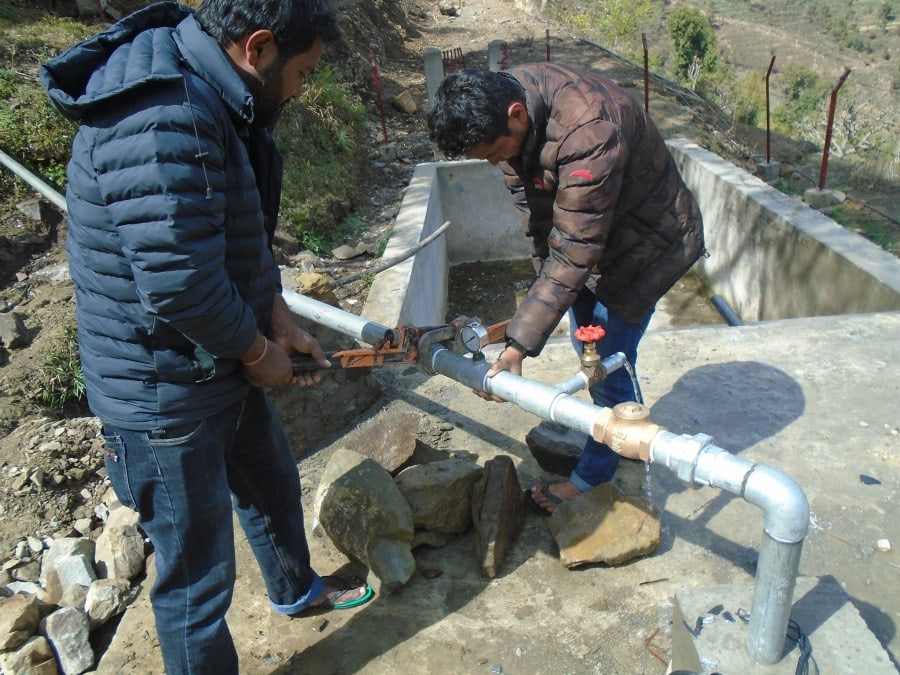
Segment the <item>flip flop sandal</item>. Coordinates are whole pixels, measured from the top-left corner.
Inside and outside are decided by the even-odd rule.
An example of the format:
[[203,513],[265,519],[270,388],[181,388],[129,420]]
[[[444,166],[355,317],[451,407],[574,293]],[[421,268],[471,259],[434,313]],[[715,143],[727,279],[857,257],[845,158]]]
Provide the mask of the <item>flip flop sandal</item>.
[[[333,581],[338,581],[339,585],[335,590],[327,594],[324,601],[310,606],[311,609],[334,609],[336,610],[347,609],[361,605],[367,602],[374,596],[374,592],[370,585],[360,579],[353,577],[342,577],[335,575],[323,578]],[[365,585],[365,593],[358,598],[344,602],[336,602],[345,592],[362,586]]]
[[[553,514],[535,500],[533,488],[525,490],[526,502],[534,511],[543,516],[548,517]],[[564,481],[547,481],[538,486],[541,493],[556,505],[560,505],[563,501],[549,490],[549,486],[563,483]]]

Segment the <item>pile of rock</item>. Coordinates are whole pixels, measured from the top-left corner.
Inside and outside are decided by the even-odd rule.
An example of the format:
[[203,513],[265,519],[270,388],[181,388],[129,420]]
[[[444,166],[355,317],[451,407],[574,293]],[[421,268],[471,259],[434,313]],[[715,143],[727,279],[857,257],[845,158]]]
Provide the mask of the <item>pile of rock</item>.
[[124,611],[137,595],[139,580],[144,572],[147,544],[138,526],[137,514],[120,505],[110,490],[105,501],[105,523],[96,536],[66,537],[42,539],[31,536],[17,546],[14,557],[4,564],[0,603],[0,669],[7,673],[83,673],[94,665],[95,655],[90,642],[90,634]]
[[[347,447],[335,450],[321,479],[315,502],[314,535],[327,535],[341,552],[369,569],[369,583],[384,595],[404,586],[417,567],[411,551],[419,545],[444,546],[451,538],[474,528],[474,547],[482,575],[493,578],[522,529],[525,511],[524,495],[512,457],[499,455],[481,465],[463,452],[445,452],[429,446],[417,438],[420,414],[388,411],[369,421],[343,440]],[[561,563],[568,568],[593,563],[619,564],[654,551],[660,540],[659,513],[651,501],[642,494],[646,476],[644,463],[623,461],[615,480],[563,502],[546,521],[547,529],[558,545]],[[528,446],[544,470],[565,475],[575,466],[584,439],[579,434],[544,423],[527,435]]]

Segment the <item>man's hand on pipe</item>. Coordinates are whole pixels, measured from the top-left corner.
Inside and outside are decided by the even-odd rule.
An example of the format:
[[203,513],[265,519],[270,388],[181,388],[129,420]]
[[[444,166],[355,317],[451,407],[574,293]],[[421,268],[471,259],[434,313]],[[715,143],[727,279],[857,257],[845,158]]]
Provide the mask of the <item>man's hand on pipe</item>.
[[[514,375],[521,376],[522,370],[522,363],[525,357],[524,353],[511,346],[505,349],[487,372],[486,375],[489,379],[500,372],[507,371]],[[472,390],[478,396],[486,400],[496,402],[503,402],[506,400],[499,397],[477,389]]]

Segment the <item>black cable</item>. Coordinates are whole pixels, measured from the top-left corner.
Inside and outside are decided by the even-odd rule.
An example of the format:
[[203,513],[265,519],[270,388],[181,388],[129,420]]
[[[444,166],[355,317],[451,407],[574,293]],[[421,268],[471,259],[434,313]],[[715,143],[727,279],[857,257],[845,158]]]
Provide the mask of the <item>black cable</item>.
[[[791,640],[796,643],[800,654],[795,672],[795,675],[809,675],[811,671],[814,675],[819,675],[819,670],[815,659],[812,655],[812,646],[808,638],[795,620],[789,618],[786,636]],[[813,670],[809,671],[811,663]]]

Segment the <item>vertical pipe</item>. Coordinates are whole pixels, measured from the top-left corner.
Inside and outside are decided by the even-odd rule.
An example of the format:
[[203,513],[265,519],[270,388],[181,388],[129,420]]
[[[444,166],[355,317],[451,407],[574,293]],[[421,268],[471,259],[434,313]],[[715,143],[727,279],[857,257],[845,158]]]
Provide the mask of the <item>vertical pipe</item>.
[[844,72],[835,85],[832,90],[830,100],[823,154],[818,187],[819,191],[824,190],[826,177],[833,123],[837,94],[839,90],[850,73],[850,69],[845,67]]
[[546,53],[546,61],[549,62],[551,61],[550,32],[549,27],[545,30]]
[[770,665],[778,663],[783,658],[785,641],[803,541],[787,543],[777,541],[768,532],[764,532],[758,561],[748,639],[748,653],[755,662]]
[[770,132],[770,95],[769,80],[775,60],[775,55],[773,55],[770,62],[765,78],[765,95],[766,117],[766,162],[767,164],[771,162]]
[[649,113],[649,60],[646,33],[642,33],[643,56],[644,70],[644,103],[645,113]]
[[388,141],[388,135],[384,110],[379,76],[376,61],[375,50],[370,48],[370,61],[376,92],[377,104],[379,111],[383,133],[384,141],[386,144]]

